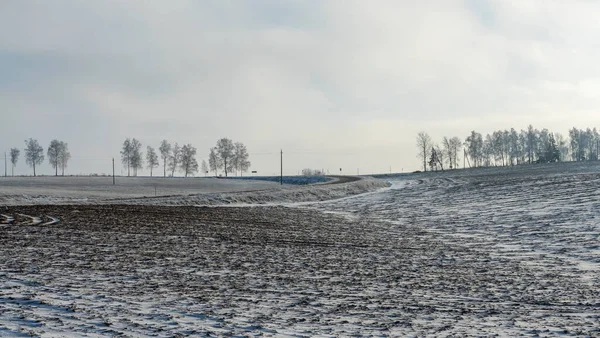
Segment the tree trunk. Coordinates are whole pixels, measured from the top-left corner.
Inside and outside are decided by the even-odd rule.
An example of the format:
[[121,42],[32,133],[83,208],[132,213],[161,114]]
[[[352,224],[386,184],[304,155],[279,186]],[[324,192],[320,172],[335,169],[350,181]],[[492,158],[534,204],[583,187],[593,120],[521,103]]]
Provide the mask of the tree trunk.
[[33,164],[34,177],[36,177],[36,173],[35,162]]
[[57,178],[58,174],[58,165],[55,165],[55,175]]

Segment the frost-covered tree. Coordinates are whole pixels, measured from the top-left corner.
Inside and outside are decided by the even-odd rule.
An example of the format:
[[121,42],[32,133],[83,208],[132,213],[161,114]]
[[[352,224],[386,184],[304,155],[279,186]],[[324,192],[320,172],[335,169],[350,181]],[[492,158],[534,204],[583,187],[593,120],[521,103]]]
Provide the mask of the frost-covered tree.
[[454,169],[458,168],[458,153],[461,146],[463,142],[457,137],[451,137],[453,138],[444,137],[442,143],[443,149],[440,149],[440,151],[443,155],[448,164],[450,169]]
[[482,165],[482,161],[484,157],[484,144],[482,135],[478,132],[472,131],[470,135],[465,139],[465,146],[469,157],[473,163],[471,164],[476,167]]
[[157,154],[154,148],[150,146],[147,146],[146,158],[147,166],[150,170],[151,178],[153,175],[153,169],[157,167],[159,164],[159,159]]
[[423,171],[427,171],[427,161],[430,156],[432,144],[431,137],[427,133],[423,132],[419,132],[416,139],[417,143],[417,147],[419,150],[418,156],[423,162]]
[[536,149],[537,148],[539,131],[533,128],[534,127],[530,124],[525,132],[527,144],[526,142],[526,148],[527,158],[529,163],[533,163],[535,161]]
[[210,149],[209,158],[209,166],[210,170],[214,172],[215,176],[217,176],[217,172],[220,167],[221,167],[219,155],[218,157],[216,149],[214,147]]
[[180,162],[179,166],[182,173],[184,173],[184,176],[187,177],[194,174],[198,171],[198,164],[196,158],[197,149],[190,144],[182,146],[179,162]]
[[132,147],[131,140],[132,139],[128,138],[123,142],[121,153],[120,151],[121,155],[122,164],[127,167],[127,174],[128,178],[130,176],[131,160],[133,153]]
[[62,151],[62,142],[58,140],[52,140],[49,145],[48,148],[47,152],[48,156],[48,161],[54,170],[54,176],[58,176],[58,168],[60,163],[60,159]]
[[563,135],[559,133],[554,133],[554,136],[556,141],[560,156],[560,161],[567,161],[569,156],[569,148],[567,144],[567,141]]
[[38,141],[31,138],[25,141],[25,153],[26,163],[33,168],[34,178],[36,175],[36,166],[42,164],[44,160],[44,152],[43,147],[39,145]]
[[131,141],[131,148],[132,152],[131,157],[131,167],[133,170],[134,176],[137,176],[138,169],[142,169],[143,167],[143,154],[141,150],[142,148],[142,144],[137,139],[133,138]]
[[455,136],[450,139],[451,153],[454,164],[453,168],[458,168],[458,155],[463,143],[460,138]]
[[437,163],[442,171],[444,171],[444,168],[443,164],[445,160],[445,156],[441,146],[437,145],[436,143],[433,147],[434,151],[435,149],[436,155]]
[[236,171],[240,170],[239,171],[241,176],[248,170],[251,164],[249,160],[249,155],[246,146],[240,142],[236,142],[234,145],[234,155],[232,163]]
[[167,163],[170,157],[172,146],[166,139],[161,142],[159,149],[163,163],[164,177],[166,177]]
[[232,168],[232,162],[235,152],[235,148],[234,144],[232,140],[227,138],[222,138],[217,141],[216,152],[220,159],[220,163],[222,164],[222,168],[224,169],[224,173],[227,178],[229,172]]
[[20,150],[16,148],[11,148],[10,152],[10,156],[12,165],[12,176],[14,176],[14,169],[18,161],[20,154]]
[[171,172],[171,176],[174,176],[174,174],[179,165],[181,153],[181,149],[177,142],[174,146],[175,147],[173,147],[170,155],[169,156],[168,165]]
[[61,175],[63,176],[69,160],[70,160],[71,156],[71,155],[68,149],[68,143],[61,141],[60,144],[60,149],[58,157],[58,165],[61,169]]
[[510,132],[509,133],[509,161],[511,165],[518,164],[519,164],[519,160],[521,157],[522,150],[520,146],[519,140],[519,136],[517,132],[514,128],[511,128]]

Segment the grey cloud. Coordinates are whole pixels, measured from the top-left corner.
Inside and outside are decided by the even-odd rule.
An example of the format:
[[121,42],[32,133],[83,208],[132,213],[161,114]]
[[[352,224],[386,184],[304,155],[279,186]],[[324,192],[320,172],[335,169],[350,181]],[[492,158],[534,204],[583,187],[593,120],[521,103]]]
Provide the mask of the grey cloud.
[[[367,158],[375,170],[388,170],[391,146],[399,149],[392,162],[396,167],[418,167],[413,152],[414,132],[430,127],[434,136],[451,135],[464,136],[470,129],[479,128],[485,133],[496,128],[524,127],[515,123],[548,123],[542,127],[563,129],[565,120],[576,118],[575,123],[586,123],[598,101],[593,94],[599,86],[598,46],[589,43],[600,29],[592,17],[598,6],[587,2],[426,1],[409,3],[396,1],[177,1],[170,3],[139,1],[60,1],[33,1],[3,2],[0,7],[0,83],[3,115],[19,125],[8,136],[17,141],[32,136],[61,137],[83,149],[89,144],[101,158],[117,155],[120,139],[135,135],[146,144],[157,144],[163,137],[194,143],[203,154],[218,137],[227,136],[247,142],[251,152],[264,153],[284,147],[295,149],[330,148],[329,156],[299,156],[289,162],[290,167],[357,166]],[[272,165],[272,159],[252,161],[261,172]],[[340,149],[358,156],[335,156]],[[89,136],[81,131],[92,127]],[[66,131],[64,125],[77,126]],[[83,172],[91,170],[81,163]]]

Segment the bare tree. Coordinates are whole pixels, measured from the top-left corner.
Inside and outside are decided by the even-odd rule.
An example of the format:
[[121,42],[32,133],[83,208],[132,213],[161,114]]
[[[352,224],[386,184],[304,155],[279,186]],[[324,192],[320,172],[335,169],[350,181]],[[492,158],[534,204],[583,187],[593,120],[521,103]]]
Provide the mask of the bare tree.
[[197,152],[196,148],[190,144],[186,144],[181,148],[180,163],[180,168],[186,178],[188,175],[192,174],[192,175],[198,171],[198,165],[197,161],[195,157]]
[[458,154],[463,144],[460,138],[456,137],[452,137],[450,140],[451,155],[453,162],[453,168],[458,168]]
[[52,140],[47,150],[47,154],[49,162],[54,169],[55,169],[55,176],[58,176],[59,158],[61,151],[61,142],[55,139],[53,140]]
[[176,143],[172,149],[171,153],[169,157],[169,161],[168,165],[171,172],[171,176],[174,176],[175,171],[179,165],[181,150],[180,146]]
[[470,136],[467,137],[465,141],[465,145],[467,149],[467,153],[473,162],[473,166],[477,167],[481,165],[483,160],[485,156],[484,149],[484,144],[482,135],[478,132],[472,131]]
[[29,140],[25,140],[26,147],[25,148],[25,153],[26,163],[31,166],[32,166],[35,178],[36,174],[36,165],[42,164],[44,160],[43,147],[40,146],[37,140],[30,138]]
[[130,174],[131,161],[133,154],[133,150],[130,137],[128,138],[123,142],[123,146],[121,152],[120,151],[121,155],[122,162],[127,168],[127,175],[129,178]]
[[564,137],[564,136],[558,133],[555,133],[555,138],[560,155],[560,161],[567,161],[569,154],[569,148],[567,145],[567,141]]
[[209,166],[210,170],[214,172],[216,177],[217,175],[217,171],[221,166],[221,162],[219,157],[215,148],[214,147],[210,149],[209,158]]
[[427,161],[430,155],[432,146],[432,142],[430,137],[427,133],[423,132],[419,132],[417,136],[417,146],[419,150],[419,152],[418,157],[422,159],[423,163],[423,171],[427,171]]
[[249,155],[246,146],[240,142],[236,142],[234,145],[234,155],[232,163],[234,163],[235,169],[240,171],[240,175],[242,176],[244,171],[245,172],[248,170],[251,164],[249,160]]
[[201,167],[202,173],[206,176],[209,170],[208,167],[207,162],[203,159],[201,163]]
[[445,160],[445,156],[443,151],[441,147],[437,144],[433,146],[433,150],[434,149],[436,154],[436,158],[437,162],[440,167],[441,170],[444,171],[444,167],[443,164]]
[[159,148],[160,153],[163,160],[164,177],[166,177],[167,160],[170,158],[171,148],[172,148],[169,142],[166,139],[161,142],[161,144]]
[[19,156],[20,154],[20,150],[16,148],[11,148],[10,152],[12,167],[12,176],[14,176],[14,169],[18,161]]
[[153,168],[157,167],[159,165],[159,161],[158,156],[154,148],[150,146],[147,146],[146,159],[147,165],[150,170],[151,178],[153,175]]
[[451,143],[449,138],[445,137],[443,137],[442,144],[444,157],[448,162],[450,170],[454,168],[454,164],[453,151]]
[[536,152],[537,141],[539,132],[530,124],[527,128],[526,135],[526,142],[527,140],[526,146],[527,154],[529,163],[533,163],[535,161],[535,157],[534,156]]
[[229,172],[232,168],[232,162],[235,152],[235,148],[233,143],[231,139],[223,138],[219,140],[218,139],[216,147],[216,151],[222,163],[224,170],[225,176],[227,177]]
[[61,141],[60,144],[60,150],[58,158],[58,165],[61,169],[61,175],[64,176],[65,169],[67,166],[67,164],[71,157],[71,155],[68,149],[68,143]]
[[136,139],[134,137],[131,141],[131,148],[132,152],[131,157],[131,166],[134,172],[134,176],[137,176],[137,173],[138,169],[142,169],[143,167],[143,155],[141,151],[142,148],[142,144]]

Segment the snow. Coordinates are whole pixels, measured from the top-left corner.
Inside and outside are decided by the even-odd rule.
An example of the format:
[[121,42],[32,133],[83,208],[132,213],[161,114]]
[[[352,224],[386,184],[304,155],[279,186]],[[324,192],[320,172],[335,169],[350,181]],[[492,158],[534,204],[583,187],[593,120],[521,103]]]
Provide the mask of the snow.
[[116,177],[116,185],[112,185],[112,177],[0,177],[0,205],[47,204],[95,203],[101,201],[124,198],[136,198],[195,194],[204,193],[218,193],[261,190],[279,188],[279,185],[273,182],[242,180],[231,180],[211,178],[182,178]]
[[600,194],[600,172],[596,166],[579,164],[492,169],[388,176],[384,180],[368,179],[348,183],[299,187],[279,186],[251,192],[216,192],[146,198],[123,196],[118,200],[103,200],[71,206],[50,205],[10,206],[1,214],[55,217],[61,222],[50,225],[0,227],[0,336],[36,335],[43,336],[224,336],[456,336],[600,336]]

